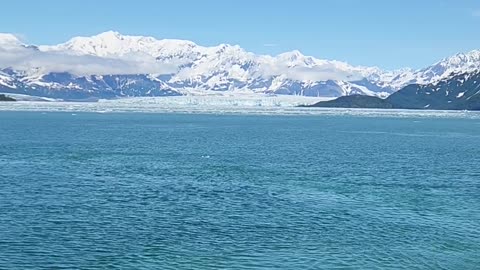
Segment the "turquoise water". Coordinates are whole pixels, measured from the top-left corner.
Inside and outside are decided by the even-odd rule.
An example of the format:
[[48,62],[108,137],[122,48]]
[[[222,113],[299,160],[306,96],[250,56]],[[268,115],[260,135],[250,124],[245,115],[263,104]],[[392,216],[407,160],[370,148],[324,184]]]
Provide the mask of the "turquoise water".
[[126,113],[122,114],[11,112],[0,112],[0,269],[479,269],[480,262],[480,120],[471,119],[332,116],[264,116],[145,114]]

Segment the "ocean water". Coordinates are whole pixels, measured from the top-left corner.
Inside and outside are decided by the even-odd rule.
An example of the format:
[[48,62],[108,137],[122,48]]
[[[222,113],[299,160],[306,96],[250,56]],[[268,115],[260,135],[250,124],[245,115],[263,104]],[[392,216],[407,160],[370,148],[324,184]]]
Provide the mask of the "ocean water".
[[290,116],[173,114],[52,112],[0,112],[0,269],[480,269],[480,119],[463,118],[330,115]]

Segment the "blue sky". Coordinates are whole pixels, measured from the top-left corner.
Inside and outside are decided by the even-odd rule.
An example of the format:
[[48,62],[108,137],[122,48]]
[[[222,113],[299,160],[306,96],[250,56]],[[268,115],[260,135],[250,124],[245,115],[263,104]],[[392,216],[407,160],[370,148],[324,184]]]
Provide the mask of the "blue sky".
[[290,1],[284,0],[211,0],[207,1],[195,0],[156,1],[138,0],[87,0],[55,1],[40,0],[24,2],[18,1],[2,2],[2,15],[0,19],[0,32],[18,33],[29,44],[53,44],[63,42],[76,35],[92,35],[109,30],[115,30],[124,34],[149,35],[158,38],[174,38],[191,40],[201,45],[215,45],[221,43],[237,44],[252,52],[266,54],[274,54],[295,49],[318,58],[342,60],[357,65],[373,65],[390,69],[409,66],[419,68],[456,53],[480,48],[480,1],[468,0],[301,0]]

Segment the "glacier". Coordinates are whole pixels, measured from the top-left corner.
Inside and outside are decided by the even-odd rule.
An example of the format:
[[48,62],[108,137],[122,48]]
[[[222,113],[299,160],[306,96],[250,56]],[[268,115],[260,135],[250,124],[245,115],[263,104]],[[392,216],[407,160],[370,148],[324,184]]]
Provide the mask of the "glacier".
[[312,104],[319,101],[329,99],[312,97],[283,95],[275,96],[260,94],[243,94],[238,96],[232,95],[216,95],[160,97],[137,97],[101,100],[97,102],[69,102],[61,101],[49,102],[40,98],[32,99],[25,97],[16,102],[0,102],[0,112],[17,111],[36,112],[44,114],[61,112],[66,113],[71,113],[73,117],[80,116],[85,113],[107,114],[112,113],[157,113],[204,114],[229,114],[233,115],[310,116],[314,117],[323,116],[333,117],[338,116],[367,117],[388,117],[411,118],[415,124],[422,118],[447,118],[480,119],[480,112],[470,111],[435,110],[412,110],[390,109],[354,109],[332,108],[312,108],[298,107],[298,105]]

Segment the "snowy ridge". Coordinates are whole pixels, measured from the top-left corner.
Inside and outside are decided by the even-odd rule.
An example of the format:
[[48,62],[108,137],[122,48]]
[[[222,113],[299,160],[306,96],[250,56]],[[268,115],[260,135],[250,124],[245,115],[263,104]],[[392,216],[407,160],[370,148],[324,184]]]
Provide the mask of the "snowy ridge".
[[480,50],[474,50],[467,53],[460,53],[455,55],[451,57],[445,58],[431,66],[421,70],[416,73],[416,83],[422,84],[433,83],[437,82],[444,79],[451,77],[454,75],[465,73],[471,73],[476,72],[480,70]]
[[0,34],[0,91],[58,98],[85,98],[93,96],[103,98],[139,96],[191,95],[203,92],[242,92],[323,97],[335,97],[354,94],[374,95],[384,97],[409,84],[426,84],[447,78],[453,73],[466,72],[480,69],[480,51],[474,51],[444,59],[430,67],[416,71],[409,69],[385,71],[375,67],[353,66],[347,63],[333,60],[323,60],[304,55],[298,51],[286,52],[276,56],[258,55],[246,51],[237,45],[222,44],[211,47],[200,46],[191,41],[168,39],[159,40],[152,37],[122,35],[118,32],[108,31],[92,37],[75,37],[65,43],[51,46],[29,46],[20,42],[13,34]]

